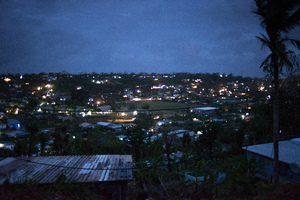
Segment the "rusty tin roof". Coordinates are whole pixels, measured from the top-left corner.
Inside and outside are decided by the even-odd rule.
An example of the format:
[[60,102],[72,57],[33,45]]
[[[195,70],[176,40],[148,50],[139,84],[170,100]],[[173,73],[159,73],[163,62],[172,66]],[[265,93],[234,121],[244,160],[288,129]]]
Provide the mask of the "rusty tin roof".
[[73,182],[86,183],[110,181],[127,181],[132,180],[132,155],[78,155],[76,156],[59,156],[37,157],[32,157],[28,158],[24,157],[14,158],[11,157],[7,158],[0,158],[0,184],[3,184],[7,179],[11,183],[22,183],[31,179],[36,181],[42,184],[47,183],[54,183],[59,175],[64,174],[67,178],[68,181]]

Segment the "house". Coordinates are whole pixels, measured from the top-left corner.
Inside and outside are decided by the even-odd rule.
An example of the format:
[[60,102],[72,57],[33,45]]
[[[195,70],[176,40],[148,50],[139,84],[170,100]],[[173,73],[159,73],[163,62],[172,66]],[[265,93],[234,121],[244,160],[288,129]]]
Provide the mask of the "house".
[[103,112],[111,112],[112,110],[110,105],[105,105],[107,106],[98,106],[97,109]]
[[58,156],[36,157],[9,157],[0,159],[0,185],[8,182],[11,184],[19,184],[31,180],[38,182],[40,184],[54,184],[59,176],[64,175],[67,179],[67,181],[79,184],[91,184],[99,194],[106,197],[105,199],[118,199],[123,200],[127,199],[127,185],[129,181],[133,180],[132,173],[132,155],[81,155],[79,156]]
[[106,127],[112,124],[109,122],[97,122],[97,125],[101,126],[105,126]]
[[167,134],[170,135],[182,135],[180,134],[184,135],[182,134],[187,133],[190,131],[186,130],[174,130],[176,131],[172,131]]
[[181,138],[185,135],[183,134],[187,134],[191,137],[194,137],[195,136],[195,132],[186,130],[174,130],[176,131],[172,131],[167,134],[170,135],[175,135],[179,138]]
[[178,139],[179,138],[183,138],[184,134],[188,134],[192,139],[195,135],[195,132],[193,131],[187,131],[189,132],[185,132],[177,134]]
[[74,119],[69,115],[58,115],[57,118],[62,120],[63,121],[70,120]]
[[17,129],[19,130],[14,130],[6,132],[4,133],[9,137],[17,137],[18,134],[23,132],[21,131],[23,130]]
[[215,113],[218,108],[216,107],[198,107],[196,108],[191,108],[190,111],[191,113],[195,113],[197,115],[202,116],[206,115],[210,115],[214,113]]
[[123,135],[119,135],[118,137],[117,135],[117,139],[121,140],[119,141],[123,141],[127,140],[127,136]]
[[30,133],[26,132],[21,132],[17,133],[15,137],[20,138],[18,139],[23,138],[29,138],[30,137]]
[[10,141],[0,141],[0,148],[12,150],[14,149],[15,143],[14,143]]
[[0,130],[6,129],[7,127],[8,126],[4,123],[1,123],[0,121]]
[[[186,172],[185,174],[184,172],[184,180],[187,181],[197,182],[199,186],[200,185],[201,185],[204,180],[205,180],[205,176],[199,176],[197,177],[190,175],[190,172]],[[216,184],[224,182],[226,178],[226,174],[224,173],[219,173],[217,177],[215,177],[214,182],[214,184]],[[209,176],[206,178],[209,179]]]
[[123,126],[122,125],[118,125],[112,124],[108,126],[110,128],[116,131],[122,131],[123,130]]
[[156,141],[154,140],[158,139],[158,136],[151,136],[150,138],[151,142]]
[[[300,150],[300,137],[295,139],[283,141],[279,141],[279,162],[280,168],[279,172],[280,178],[280,182],[290,182],[300,184],[300,158],[299,154]],[[258,163],[258,169],[260,173],[260,177],[271,182],[273,178],[273,166],[274,154],[273,143],[264,143],[266,144],[261,144],[244,147],[242,148],[246,151],[247,159],[255,158]]]
[[3,119],[5,115],[5,113],[4,112],[0,112],[0,119]]
[[172,124],[172,120],[167,120],[165,119],[161,121],[157,121],[156,124],[159,126],[161,126],[165,124]]
[[131,128],[137,125],[133,123],[124,123],[123,122],[122,127],[126,129]]
[[7,119],[7,124],[10,129],[20,129],[21,125],[19,121],[15,119]]
[[79,124],[79,127],[84,128],[93,128],[96,126],[94,124],[88,123],[83,123]]

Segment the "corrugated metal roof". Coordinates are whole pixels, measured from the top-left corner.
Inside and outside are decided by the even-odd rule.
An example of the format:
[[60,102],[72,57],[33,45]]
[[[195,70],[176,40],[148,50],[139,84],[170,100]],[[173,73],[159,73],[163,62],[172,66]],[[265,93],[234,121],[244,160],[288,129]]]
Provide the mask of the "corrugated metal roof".
[[20,183],[32,179],[42,184],[45,183],[54,183],[59,175],[64,174],[69,182],[92,182],[115,181],[125,181],[132,180],[132,155],[87,155],[81,156],[59,156],[37,157],[23,158],[25,157],[15,158],[3,158],[0,162],[0,184],[3,184],[5,180],[9,180],[10,183]]
[[[300,166],[300,158],[299,154],[300,150],[300,143],[297,139],[293,139],[291,140],[283,141],[279,141],[279,160],[288,164],[294,163]],[[274,158],[274,152],[273,143],[264,143],[266,144],[261,144],[249,146],[247,147],[243,147],[246,151],[251,152],[265,156],[272,159]]]

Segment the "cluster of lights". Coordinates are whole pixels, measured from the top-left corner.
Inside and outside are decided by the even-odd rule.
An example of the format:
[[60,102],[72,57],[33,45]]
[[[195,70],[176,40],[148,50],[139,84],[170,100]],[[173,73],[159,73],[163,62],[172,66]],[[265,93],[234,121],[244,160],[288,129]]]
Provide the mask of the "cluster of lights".
[[161,126],[165,123],[160,121],[158,122],[157,123],[158,126]]
[[167,88],[165,89],[174,88],[176,87],[173,85],[167,86],[163,84],[163,85],[156,86],[152,86],[151,89],[162,89]]
[[92,112],[90,111],[86,112],[88,113],[83,112],[79,113],[83,116],[81,117],[90,116],[92,115]]
[[49,89],[50,88],[53,86],[51,84],[48,84],[44,86]]
[[131,100],[135,101],[141,101],[141,98],[136,97]]
[[[50,84],[46,84],[45,86],[46,88],[50,89],[51,92],[54,90],[49,88],[51,88],[54,86]],[[38,86],[37,89],[39,91],[43,89],[43,87],[42,86]],[[28,84],[29,84],[29,83],[28,82]]]
[[194,123],[195,122],[197,122],[202,121],[196,118],[193,118]]
[[198,134],[202,135],[204,133],[201,131],[197,131],[197,135]]
[[219,93],[222,93],[228,91],[226,90],[228,89],[224,88],[220,90],[219,89]]
[[96,81],[96,84],[104,84],[104,81],[100,80],[102,81]]
[[264,91],[265,87],[263,86],[261,86],[257,89],[260,91]]
[[248,115],[249,117],[249,113],[246,113],[246,115],[242,115],[242,119],[244,120]]
[[223,76],[224,75],[220,74],[221,79],[223,77],[228,77],[228,75],[227,74]]
[[6,82],[10,82],[12,80],[9,78],[5,77],[4,80]]

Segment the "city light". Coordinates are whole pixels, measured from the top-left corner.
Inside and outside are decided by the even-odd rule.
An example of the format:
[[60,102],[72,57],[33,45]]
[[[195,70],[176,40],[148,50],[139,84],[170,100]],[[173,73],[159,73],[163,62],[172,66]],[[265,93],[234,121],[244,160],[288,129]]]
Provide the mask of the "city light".
[[46,86],[44,87],[51,88],[51,84],[46,84],[48,85],[44,85]]
[[5,76],[4,81],[7,82],[11,81],[11,79],[6,77]]

